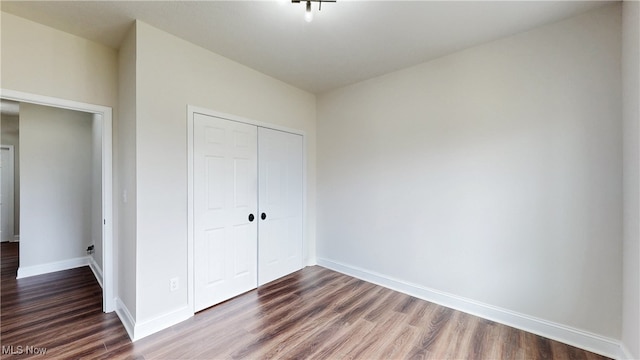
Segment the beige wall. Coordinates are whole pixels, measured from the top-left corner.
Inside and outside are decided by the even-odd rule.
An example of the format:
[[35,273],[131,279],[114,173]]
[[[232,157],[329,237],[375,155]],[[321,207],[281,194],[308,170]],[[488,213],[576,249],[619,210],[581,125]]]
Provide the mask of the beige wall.
[[[315,96],[208,51],[143,23],[137,22],[137,89],[136,152],[137,206],[137,322],[143,322],[187,306],[187,105],[194,105],[255,120],[305,131],[308,144],[307,153],[308,187],[307,200],[307,244],[314,244],[315,222]],[[181,287],[179,291],[169,292],[169,279],[179,276]]]
[[640,1],[624,1],[623,6],[623,95],[624,139],[624,205],[623,280],[623,314],[622,341],[632,358],[640,359],[640,139],[640,8]]
[[119,53],[119,107],[117,128],[113,130],[118,139],[118,147],[113,155],[119,165],[116,174],[118,181],[119,187],[116,191],[114,205],[118,210],[118,217],[119,240],[113,252],[117,255],[117,267],[119,275],[116,289],[118,296],[135,320],[136,312],[136,294],[137,272],[136,266],[137,244],[137,223],[136,166],[137,162],[136,154],[136,29],[133,25],[121,45]]
[[117,51],[102,45],[7,13],[1,12],[1,27],[1,88],[112,107],[117,106]]
[[20,241],[20,262],[19,277],[26,268],[79,258],[86,256],[86,248],[91,245],[92,157],[92,114],[23,103],[20,106],[20,151],[22,200],[21,207],[22,231]]
[[621,90],[620,62],[621,44],[620,5],[614,5],[535,30],[471,48],[439,59],[324,94],[318,98],[318,258],[377,273],[393,279],[617,339],[621,336],[621,239],[622,235]]

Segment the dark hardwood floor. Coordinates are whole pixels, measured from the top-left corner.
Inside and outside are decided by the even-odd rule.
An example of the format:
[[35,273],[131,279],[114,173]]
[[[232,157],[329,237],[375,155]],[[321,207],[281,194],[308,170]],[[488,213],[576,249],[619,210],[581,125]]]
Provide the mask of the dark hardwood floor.
[[[1,243],[0,341],[3,348],[2,358],[111,359],[115,358],[138,359],[252,359],[275,358],[298,359],[586,359],[605,359],[598,355],[548,339],[424,301],[319,267],[310,267],[199,313],[191,319],[132,344],[115,313],[105,314],[101,312],[101,290],[90,270],[86,267],[18,280],[14,279],[18,263],[17,243]],[[47,350],[43,356],[28,346]]]

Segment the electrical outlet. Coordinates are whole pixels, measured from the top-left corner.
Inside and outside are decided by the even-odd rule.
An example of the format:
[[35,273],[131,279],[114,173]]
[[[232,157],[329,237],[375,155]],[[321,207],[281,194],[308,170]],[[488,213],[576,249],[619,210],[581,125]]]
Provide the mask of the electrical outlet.
[[173,291],[171,292],[178,290],[179,286],[179,278],[177,277],[170,279],[170,291]]

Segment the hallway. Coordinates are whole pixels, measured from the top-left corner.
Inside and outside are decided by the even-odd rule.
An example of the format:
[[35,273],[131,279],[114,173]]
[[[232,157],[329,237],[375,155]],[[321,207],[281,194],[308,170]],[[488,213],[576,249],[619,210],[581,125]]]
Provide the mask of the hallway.
[[115,354],[123,349],[130,349],[132,345],[115,312],[107,314],[102,312],[102,290],[88,266],[84,267],[16,280],[19,257],[19,243],[3,243],[0,248],[1,261],[0,336],[2,343],[1,359],[24,358],[29,352],[36,358],[45,351],[46,358],[113,358]]

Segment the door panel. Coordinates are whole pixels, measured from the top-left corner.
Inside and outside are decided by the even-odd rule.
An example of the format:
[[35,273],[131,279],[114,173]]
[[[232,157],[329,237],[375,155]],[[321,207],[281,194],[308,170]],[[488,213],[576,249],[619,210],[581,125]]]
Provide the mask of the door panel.
[[224,240],[224,228],[214,229],[205,231],[206,240],[207,260],[206,265],[207,263],[208,272],[207,285],[213,285],[222,281],[225,279],[224,270],[225,247]]
[[266,214],[266,219],[260,221],[259,230],[258,253],[259,275],[258,284],[261,285],[296,271],[302,268],[303,212],[303,149],[302,136],[285,132],[263,128],[258,128],[259,146],[259,199],[260,213]]
[[224,157],[205,156],[206,165],[206,180],[205,184],[206,188],[205,190],[208,202],[207,205],[207,210],[223,210],[225,197],[224,194],[224,182],[222,178],[215,175],[224,173],[225,163]]
[[253,213],[257,218],[257,127],[209,116],[194,114],[194,238],[195,310],[198,311],[255,288],[257,284],[257,221],[249,222],[248,216]]

